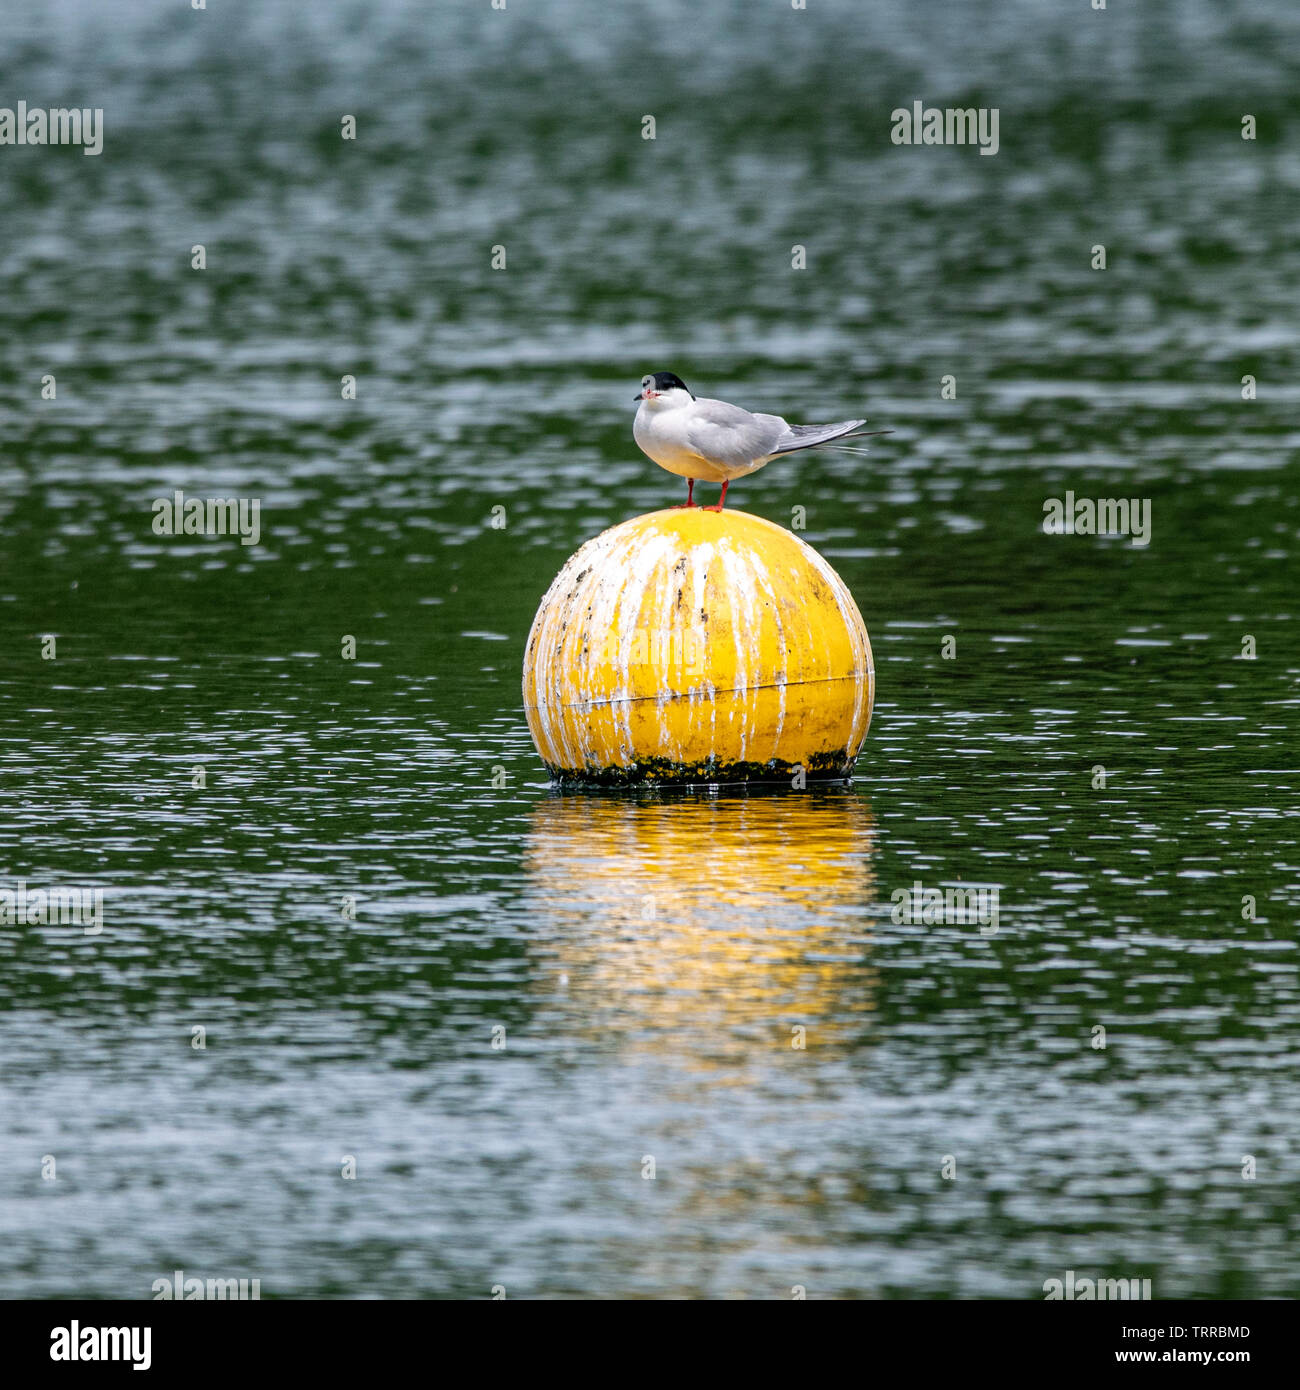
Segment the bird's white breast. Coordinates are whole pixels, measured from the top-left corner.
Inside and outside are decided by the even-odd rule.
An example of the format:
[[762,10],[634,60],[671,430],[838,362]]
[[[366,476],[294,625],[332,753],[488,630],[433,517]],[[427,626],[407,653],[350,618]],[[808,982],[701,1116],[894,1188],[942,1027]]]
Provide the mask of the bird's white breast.
[[686,438],[688,422],[686,409],[652,409],[642,404],[634,420],[634,438],[643,452],[662,468],[679,476],[719,482],[731,474],[700,458],[689,446]]

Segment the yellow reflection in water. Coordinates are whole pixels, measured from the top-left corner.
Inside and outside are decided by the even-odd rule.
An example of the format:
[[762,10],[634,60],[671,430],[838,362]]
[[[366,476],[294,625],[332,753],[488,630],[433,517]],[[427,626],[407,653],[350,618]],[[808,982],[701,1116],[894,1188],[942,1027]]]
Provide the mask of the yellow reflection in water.
[[564,1014],[588,1035],[656,1045],[665,1029],[677,1034],[673,1050],[684,1048],[702,1063],[769,1047],[792,1051],[793,1027],[804,1026],[810,1051],[858,1035],[871,1004],[876,972],[867,964],[867,907],[874,896],[871,863],[872,818],[867,804],[850,789],[817,789],[801,793],[668,795],[658,799],[573,795],[551,796],[536,806],[525,849],[532,948],[540,988],[565,997]]

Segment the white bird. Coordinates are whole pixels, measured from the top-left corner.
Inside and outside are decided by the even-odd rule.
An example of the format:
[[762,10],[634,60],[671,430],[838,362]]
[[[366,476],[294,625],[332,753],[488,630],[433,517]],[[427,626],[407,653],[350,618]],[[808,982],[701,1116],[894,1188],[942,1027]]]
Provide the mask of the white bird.
[[730,480],[754,472],[777,456],[845,439],[892,431],[860,431],[863,419],[820,425],[791,425],[781,416],[753,413],[720,400],[695,397],[680,378],[670,372],[659,372],[643,377],[633,434],[640,449],[661,467],[688,480],[688,499],[684,506],[693,508],[693,487],[696,480],[722,481],[719,503],[705,510],[722,511]]

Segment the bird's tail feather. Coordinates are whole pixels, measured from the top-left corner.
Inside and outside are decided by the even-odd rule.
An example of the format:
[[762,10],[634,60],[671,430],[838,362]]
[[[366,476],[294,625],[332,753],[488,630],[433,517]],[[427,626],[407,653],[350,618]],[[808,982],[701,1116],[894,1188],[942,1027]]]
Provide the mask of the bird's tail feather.
[[871,435],[892,433],[892,430],[863,431],[859,428],[866,420],[854,420],[822,425],[792,425],[779,440],[772,454],[782,454],[810,448],[836,440],[861,437]]

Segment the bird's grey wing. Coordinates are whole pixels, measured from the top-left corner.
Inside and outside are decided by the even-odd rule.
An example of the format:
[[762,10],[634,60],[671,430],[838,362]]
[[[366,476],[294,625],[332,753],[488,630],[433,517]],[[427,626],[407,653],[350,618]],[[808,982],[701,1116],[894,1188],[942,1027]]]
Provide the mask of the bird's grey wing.
[[699,399],[694,404],[686,436],[688,447],[702,458],[735,467],[747,465],[774,452],[774,445],[789,428],[785,420],[776,416],[751,413],[739,407],[717,400]]
[[775,443],[772,453],[785,453],[816,446],[849,435],[867,421],[852,420],[822,425],[789,425]]

